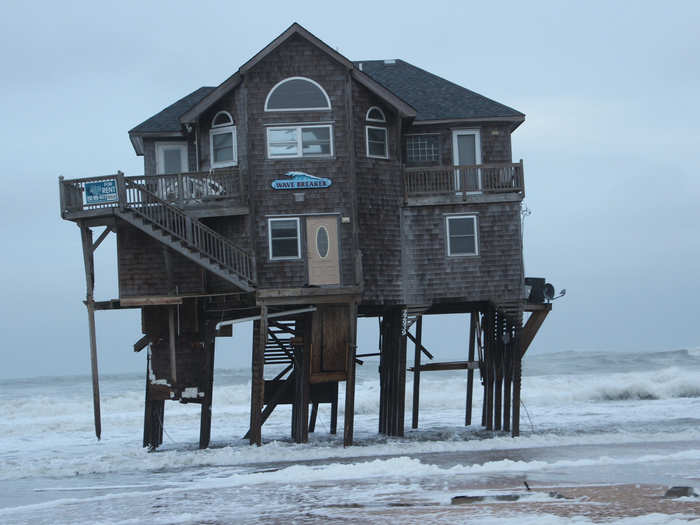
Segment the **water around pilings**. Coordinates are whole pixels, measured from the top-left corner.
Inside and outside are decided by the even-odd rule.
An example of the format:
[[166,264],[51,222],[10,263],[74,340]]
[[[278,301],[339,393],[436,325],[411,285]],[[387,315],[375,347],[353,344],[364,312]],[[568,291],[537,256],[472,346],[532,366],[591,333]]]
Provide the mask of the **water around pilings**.
[[[376,361],[358,368],[354,447],[342,448],[342,433],[329,435],[330,406],[321,405],[315,431],[307,445],[294,445],[289,438],[290,406],[280,406],[263,427],[263,447],[251,447],[242,438],[249,424],[249,370],[216,370],[211,449],[198,451],[199,406],[166,403],[164,444],[158,452],[149,454],[142,446],[144,378],[141,374],[102,377],[103,441],[94,438],[89,376],[0,381],[0,523],[193,523],[370,521],[402,512],[398,521],[451,521],[441,514],[455,494],[496,486],[522,490],[522,479],[558,484],[623,483],[700,486],[700,350],[679,350],[637,354],[576,352],[528,355],[525,360],[520,438],[460,425],[464,418],[466,371],[423,373],[419,430],[410,430],[411,382],[408,374],[405,438],[388,438],[377,435],[379,387]],[[469,522],[487,523],[504,517],[485,509]],[[482,400],[476,373],[475,414]],[[663,523],[651,515],[629,523]],[[343,417],[342,385],[339,420]]]

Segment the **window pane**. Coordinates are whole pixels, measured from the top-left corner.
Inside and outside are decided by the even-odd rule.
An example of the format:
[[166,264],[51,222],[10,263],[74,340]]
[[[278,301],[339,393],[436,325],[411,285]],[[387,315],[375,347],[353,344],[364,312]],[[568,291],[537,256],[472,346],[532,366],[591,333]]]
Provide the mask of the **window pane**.
[[272,129],[268,130],[268,135],[270,143],[277,143],[292,142],[296,143],[297,139],[297,132],[296,128],[284,128],[282,129]]
[[270,222],[271,234],[273,239],[287,237],[292,237],[296,238],[297,234],[297,221],[292,219],[288,220],[276,220]]
[[212,136],[213,148],[214,162],[224,162],[233,160],[233,133],[219,133]]
[[462,218],[449,218],[449,231],[451,236],[458,235],[474,235],[474,217],[464,217]]
[[277,87],[271,94],[268,100],[268,104],[266,109],[272,110],[279,109],[329,108],[328,102],[320,88],[308,80],[300,79],[294,79],[285,82]]
[[382,129],[368,128],[368,138],[370,142],[374,141],[375,142],[382,142],[382,143],[386,142],[386,129]]
[[225,113],[219,113],[215,118],[212,124],[214,126],[219,126],[228,124],[232,124],[232,122],[228,115]]
[[475,240],[475,236],[459,236],[455,237],[450,237],[450,253],[454,255],[461,254],[476,254]]
[[297,253],[298,244],[296,239],[279,239],[277,240],[273,240],[272,245],[272,257],[298,257],[298,251]]
[[328,233],[325,227],[322,226],[318,228],[316,239],[318,252],[321,258],[325,258],[328,254],[329,246],[329,240]]
[[272,257],[298,257],[298,233],[297,228],[298,224],[296,220],[291,219],[289,220],[274,220],[269,223],[271,239],[271,247]]
[[163,149],[164,169],[164,173],[167,174],[179,173],[183,171],[182,167],[181,158],[181,149],[177,148]]
[[315,127],[313,128],[302,128],[302,147],[303,155],[330,155],[331,151],[330,146],[330,127]]
[[293,156],[297,155],[297,144],[295,143],[293,144],[270,144],[268,148],[269,155],[270,157],[281,156]]
[[377,108],[374,108],[369,111],[367,118],[369,120],[378,120],[383,121],[385,120],[383,115],[382,114]]
[[469,134],[471,135],[458,135],[457,141],[458,143],[458,152],[457,156],[459,165],[473,165],[477,164],[476,153],[476,140],[475,135]]

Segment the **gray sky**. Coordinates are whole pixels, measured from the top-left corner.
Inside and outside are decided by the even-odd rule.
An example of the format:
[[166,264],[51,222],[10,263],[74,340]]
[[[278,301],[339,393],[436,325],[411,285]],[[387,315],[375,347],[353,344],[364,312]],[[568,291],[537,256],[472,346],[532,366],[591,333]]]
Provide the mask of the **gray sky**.
[[[57,176],[84,177],[123,171],[128,175],[143,173],[142,158],[134,156],[127,130],[202,85],[217,85],[296,20],[351,60],[401,58],[526,113],[527,120],[513,135],[514,159],[524,158],[528,207],[533,211],[525,225],[526,275],[544,277],[569,294],[558,302],[535,341],[532,352],[659,350],[699,346],[697,303],[699,292],[700,119],[700,2],[614,2],[492,2],[432,2],[350,2],[345,9],[328,2],[115,2],[111,8],[94,1],[4,4],[0,28],[0,115],[0,152],[5,190],[0,209],[0,234],[5,246],[1,258],[0,327],[3,332],[1,377],[89,373],[87,319],[83,303],[85,287],[78,227],[58,217]],[[144,371],[144,356],[129,349],[141,333],[138,311],[97,313],[100,372]],[[429,347],[441,358],[456,358],[464,352],[465,319],[433,318],[426,325]],[[117,297],[115,240],[113,235],[97,250],[97,299]],[[244,329],[238,337],[218,343],[217,366],[247,366],[250,345]],[[375,349],[376,320],[360,323],[360,352]]]

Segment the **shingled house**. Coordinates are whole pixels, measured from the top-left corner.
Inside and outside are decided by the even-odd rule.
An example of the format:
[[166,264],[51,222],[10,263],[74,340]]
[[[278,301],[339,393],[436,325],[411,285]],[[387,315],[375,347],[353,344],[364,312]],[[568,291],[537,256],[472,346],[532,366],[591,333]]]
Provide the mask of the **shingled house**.
[[[293,404],[292,436],[305,442],[319,403],[332,404],[331,431],[335,433],[339,382],[346,382],[345,444],[352,442],[357,315],[381,317],[381,372],[380,433],[403,434],[407,340],[415,343],[414,428],[418,421],[418,383],[420,371],[462,368],[468,373],[467,420],[470,424],[473,371],[479,367],[485,390],[484,426],[518,431],[521,356],[531,337],[522,330],[524,302],[520,207],[524,194],[523,163],[511,160],[511,133],[525,120],[522,113],[400,60],[350,61],[295,23],[217,87],[200,87],[128,132],[136,154],[144,157],[144,175],[60,180],[62,217],[80,223],[83,238],[96,395],[96,421],[99,425],[94,309],[142,308],[142,335],[133,349],[149,348],[144,443],[155,448],[162,440],[164,400],[202,403],[201,446],[208,445],[215,337],[228,335],[234,323],[253,320],[251,424],[247,435],[253,443],[261,443],[261,425],[279,402]],[[469,337],[464,339],[466,362],[421,364],[421,354],[431,355],[421,342],[422,315],[465,312],[471,316]],[[92,253],[111,230],[117,234],[119,299],[94,301]],[[276,377],[265,376],[264,364],[276,364]],[[106,226],[94,243],[91,227]]]

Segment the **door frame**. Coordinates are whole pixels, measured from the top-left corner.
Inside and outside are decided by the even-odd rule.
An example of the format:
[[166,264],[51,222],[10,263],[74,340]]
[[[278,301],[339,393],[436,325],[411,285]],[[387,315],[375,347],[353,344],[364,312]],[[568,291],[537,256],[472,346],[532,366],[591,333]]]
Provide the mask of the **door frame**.
[[160,175],[164,174],[163,170],[164,166],[164,149],[169,147],[170,148],[176,147],[180,150],[181,160],[181,164],[183,167],[183,172],[189,172],[188,146],[187,142],[176,141],[168,142],[155,142],[155,174]]
[[[306,262],[306,273],[307,281],[310,285],[311,260],[308,255],[310,246],[308,244],[313,243],[313,249],[317,250],[316,243],[316,232],[309,232],[309,219],[320,218],[325,218],[334,220],[336,225],[335,229],[337,253],[338,284],[317,285],[320,286],[342,286],[343,279],[341,262],[342,258],[341,231],[341,214],[337,213],[311,213],[303,215],[304,221],[304,238],[305,236],[304,250]],[[331,240],[329,235],[329,248]]]

